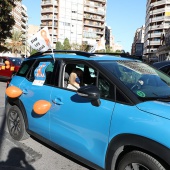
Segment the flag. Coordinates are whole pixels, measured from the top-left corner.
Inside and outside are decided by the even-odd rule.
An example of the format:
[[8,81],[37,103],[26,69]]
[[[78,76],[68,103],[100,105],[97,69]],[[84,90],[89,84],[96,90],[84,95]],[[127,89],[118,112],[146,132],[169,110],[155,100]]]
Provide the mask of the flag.
[[44,52],[47,51],[47,50],[52,48],[51,40],[49,39],[51,39],[49,34],[48,27],[44,27],[44,28],[40,30],[29,39],[27,41],[32,48],[40,52]]
[[101,37],[101,38],[97,43],[95,50],[95,51],[104,50],[105,50],[105,41],[104,37]]
[[94,44],[88,52],[93,53],[100,50],[105,50],[105,40],[103,36],[101,39]]

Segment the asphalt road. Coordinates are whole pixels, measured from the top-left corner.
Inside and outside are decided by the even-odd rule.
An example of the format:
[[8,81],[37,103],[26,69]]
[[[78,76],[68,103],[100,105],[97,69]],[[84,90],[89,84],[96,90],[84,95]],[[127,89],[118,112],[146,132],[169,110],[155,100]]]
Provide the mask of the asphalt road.
[[74,160],[69,157],[46,145],[31,137],[29,139],[19,142],[12,139],[9,134],[7,130],[5,122],[4,107],[4,99],[5,93],[6,83],[2,82],[0,82],[0,170],[33,170],[90,170],[90,168],[84,165],[79,162]]

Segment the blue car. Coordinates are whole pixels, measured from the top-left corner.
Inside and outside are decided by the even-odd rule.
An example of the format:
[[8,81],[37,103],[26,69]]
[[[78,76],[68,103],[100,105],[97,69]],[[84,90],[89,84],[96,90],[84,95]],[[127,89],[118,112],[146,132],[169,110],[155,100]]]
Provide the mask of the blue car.
[[170,77],[156,69],[140,61],[126,58],[102,54],[95,54],[78,51],[54,51],[54,55],[47,51],[47,52],[35,54],[24,60],[19,70],[13,78],[6,90],[6,105],[5,109],[7,124],[9,132],[13,139],[20,141],[26,139],[31,135],[62,151],[95,169],[116,170],[170,170]]

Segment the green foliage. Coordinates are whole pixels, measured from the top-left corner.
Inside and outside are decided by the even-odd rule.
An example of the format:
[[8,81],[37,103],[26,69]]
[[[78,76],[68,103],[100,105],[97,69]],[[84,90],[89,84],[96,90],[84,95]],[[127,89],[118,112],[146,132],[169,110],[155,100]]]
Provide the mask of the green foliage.
[[20,1],[22,0],[0,0],[0,15],[1,13],[0,18],[0,51],[3,51],[5,49],[4,44],[4,43],[7,38],[11,38],[12,37],[12,33],[11,31],[15,23],[13,15],[11,15],[12,10],[15,6],[15,2]]
[[56,50],[63,50],[63,44],[62,46],[61,42],[57,41],[59,42],[56,42]]
[[76,43],[72,43],[71,45],[71,49],[77,51],[83,51],[88,52],[90,49],[88,45],[87,44],[83,44],[81,45]]
[[24,38],[22,34],[22,32],[13,30],[11,33],[12,33],[12,36],[10,40],[9,40],[5,43],[5,47],[9,49],[9,51],[10,51],[14,54],[16,54],[24,52],[25,48],[25,46],[23,42],[23,38]]
[[38,52],[37,50],[33,49],[32,49],[30,53],[30,55],[32,55]]
[[63,50],[71,50],[71,46],[68,38],[65,38],[63,45]]
[[122,53],[122,51],[121,50],[117,50],[114,52],[118,53]]
[[108,45],[106,45],[106,53],[112,53],[113,52],[112,48]]

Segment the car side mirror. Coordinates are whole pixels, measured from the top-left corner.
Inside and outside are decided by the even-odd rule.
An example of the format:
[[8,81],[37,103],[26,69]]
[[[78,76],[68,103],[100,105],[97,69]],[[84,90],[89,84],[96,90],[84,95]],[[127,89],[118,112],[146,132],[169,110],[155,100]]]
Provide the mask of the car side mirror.
[[86,98],[91,99],[91,104],[95,106],[100,106],[101,103],[100,98],[100,93],[99,89],[95,86],[91,85],[87,86],[80,87],[77,91],[77,94],[82,97]]

